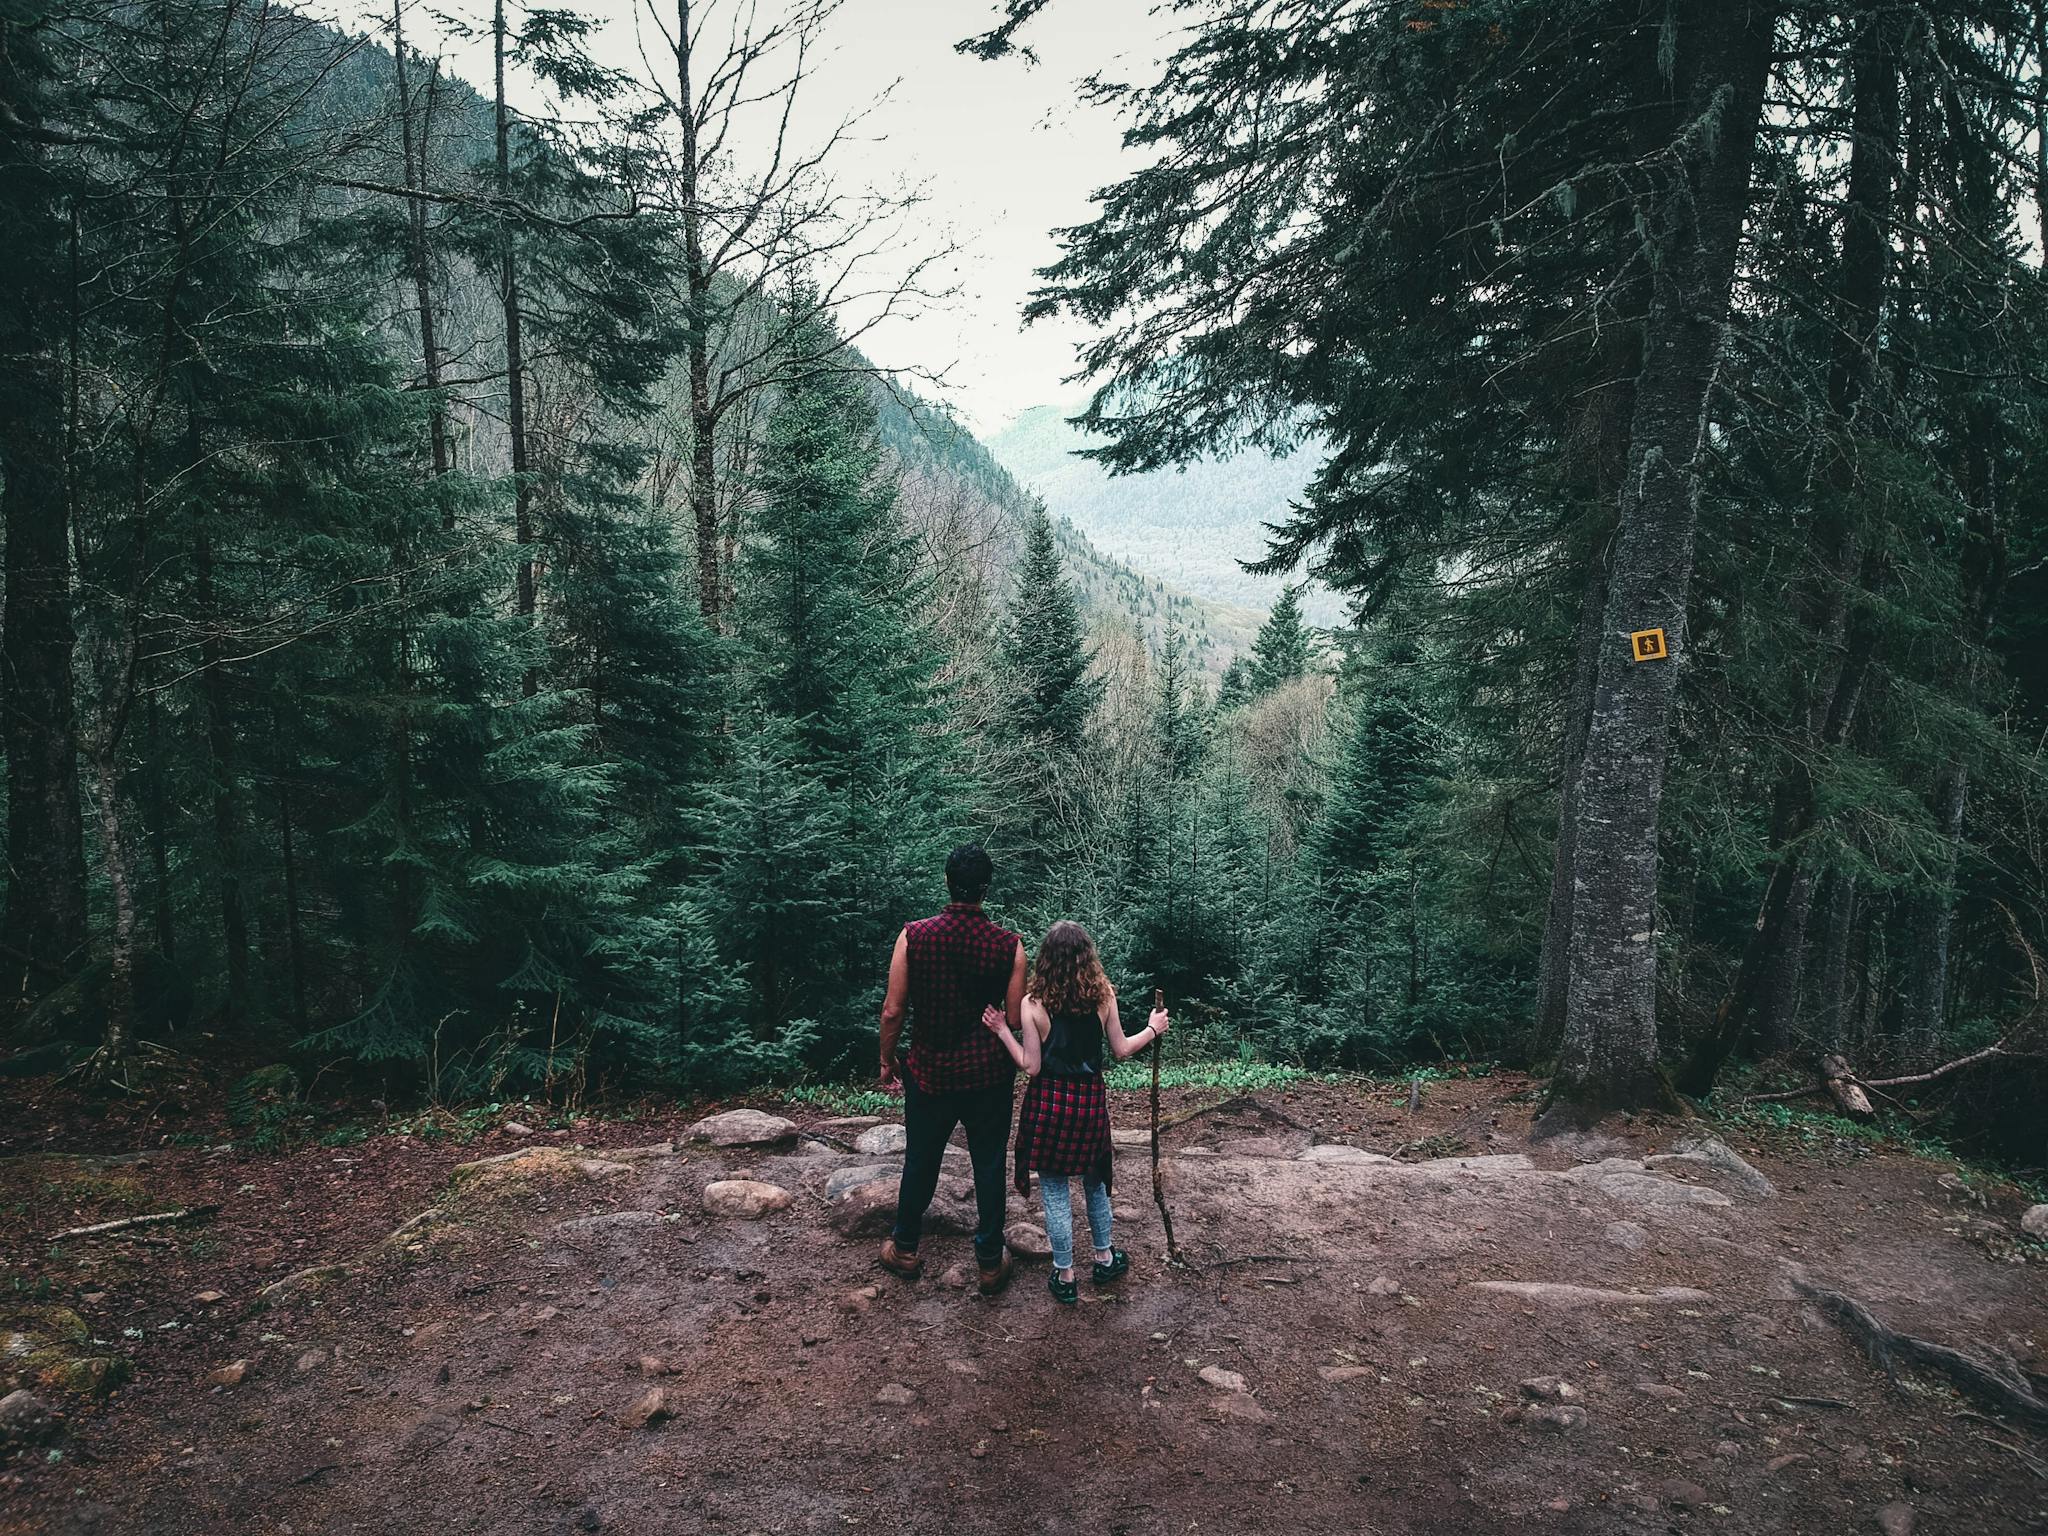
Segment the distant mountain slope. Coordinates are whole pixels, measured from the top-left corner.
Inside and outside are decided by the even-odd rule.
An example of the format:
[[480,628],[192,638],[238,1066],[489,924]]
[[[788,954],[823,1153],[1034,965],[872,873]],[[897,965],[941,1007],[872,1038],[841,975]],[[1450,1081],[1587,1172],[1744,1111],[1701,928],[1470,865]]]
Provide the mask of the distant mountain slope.
[[[1238,564],[1265,554],[1265,524],[1282,516],[1314,470],[1312,451],[1277,457],[1254,452],[1186,468],[1113,478],[1095,461],[1075,456],[1088,442],[1066,419],[1074,411],[1046,404],[1026,411],[988,443],[999,464],[1107,555],[1159,577],[1193,595],[1256,610],[1268,608],[1279,592],[1281,579],[1249,575]],[[1305,603],[1311,621],[1331,626],[1342,621],[1341,605],[1330,593],[1314,587]]]
[[[1239,651],[1248,649],[1264,616],[1263,610],[1194,596],[1146,570],[1107,555],[1080,529],[1052,508],[1069,574],[1089,612],[1097,618],[1117,617],[1135,623],[1155,651],[1174,626],[1185,632],[1204,670],[1219,674]],[[1000,563],[1008,567],[1021,543],[1022,520],[1036,499],[984,444],[947,413],[899,390],[878,392],[878,425],[883,439],[906,468],[945,477],[971,489],[998,509],[1015,542]]]

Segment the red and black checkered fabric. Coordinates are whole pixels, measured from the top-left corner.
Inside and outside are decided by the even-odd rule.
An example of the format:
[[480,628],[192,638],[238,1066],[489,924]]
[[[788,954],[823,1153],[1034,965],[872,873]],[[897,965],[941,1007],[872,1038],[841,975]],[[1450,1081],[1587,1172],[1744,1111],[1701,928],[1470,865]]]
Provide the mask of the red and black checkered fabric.
[[965,1092],[1010,1084],[1017,1069],[1002,1042],[980,1022],[986,1007],[1003,1004],[1021,940],[1017,935],[990,921],[977,905],[953,902],[937,915],[905,926],[910,1040],[906,1069],[914,1085],[926,1093]]
[[1015,1184],[1020,1193],[1029,1193],[1029,1172],[1096,1178],[1106,1186],[1111,1183],[1112,1141],[1105,1085],[1100,1077],[1059,1077],[1042,1075],[1032,1079],[1019,1112],[1015,1154]]

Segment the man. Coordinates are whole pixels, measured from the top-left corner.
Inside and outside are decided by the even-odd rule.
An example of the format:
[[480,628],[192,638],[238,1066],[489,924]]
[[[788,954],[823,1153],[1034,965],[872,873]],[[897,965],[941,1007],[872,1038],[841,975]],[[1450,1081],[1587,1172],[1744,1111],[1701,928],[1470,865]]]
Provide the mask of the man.
[[[1003,1240],[1007,1197],[1005,1165],[1012,1110],[1014,1062],[981,1017],[1000,1004],[1013,1031],[1020,1025],[1026,961],[1020,937],[988,920],[981,907],[994,871],[990,856],[977,844],[955,848],[945,867],[951,901],[941,914],[905,925],[893,951],[880,1026],[880,1080],[885,1087],[903,1083],[907,1143],[894,1230],[881,1249],[880,1264],[898,1275],[913,1279],[923,1270],[919,1249],[923,1219],[936,1190],[945,1147],[956,1125],[965,1126],[979,1215],[975,1243],[981,1294],[994,1296],[1007,1285],[1014,1265]],[[907,1014],[911,1025],[910,1051],[899,1064],[898,1046]]]

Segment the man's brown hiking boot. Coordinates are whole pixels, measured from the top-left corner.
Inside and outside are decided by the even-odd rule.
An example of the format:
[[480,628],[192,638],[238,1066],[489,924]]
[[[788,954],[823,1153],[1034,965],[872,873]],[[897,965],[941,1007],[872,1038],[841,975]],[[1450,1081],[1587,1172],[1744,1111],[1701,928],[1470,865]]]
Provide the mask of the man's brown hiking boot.
[[922,1273],[923,1259],[917,1252],[902,1252],[892,1238],[886,1239],[881,1249],[878,1261],[882,1267],[906,1279],[915,1279]]
[[980,1295],[992,1297],[1002,1292],[1010,1282],[1014,1269],[1013,1257],[1006,1248],[997,1264],[992,1267],[978,1264],[978,1279]]

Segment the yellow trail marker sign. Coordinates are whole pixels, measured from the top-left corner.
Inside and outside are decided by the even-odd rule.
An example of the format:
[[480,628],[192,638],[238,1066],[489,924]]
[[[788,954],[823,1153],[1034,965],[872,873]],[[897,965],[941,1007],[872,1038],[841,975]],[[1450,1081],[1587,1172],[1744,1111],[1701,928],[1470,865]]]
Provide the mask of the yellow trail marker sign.
[[1636,662],[1664,659],[1668,656],[1664,629],[1654,628],[1630,633],[1633,658]]

